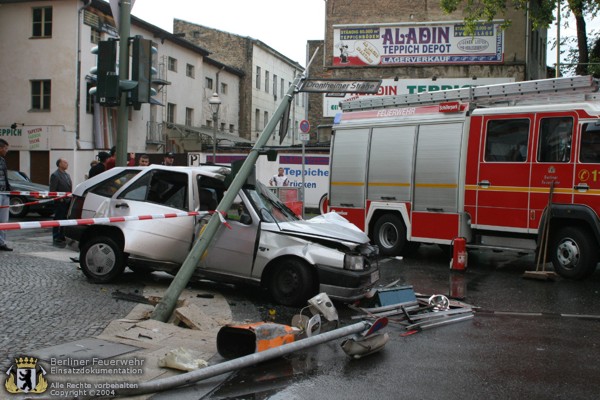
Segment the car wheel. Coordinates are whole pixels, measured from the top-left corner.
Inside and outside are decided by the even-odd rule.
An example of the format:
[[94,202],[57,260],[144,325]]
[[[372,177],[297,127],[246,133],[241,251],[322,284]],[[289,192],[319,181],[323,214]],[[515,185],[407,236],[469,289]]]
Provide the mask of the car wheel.
[[275,301],[280,304],[287,306],[300,306],[305,305],[307,300],[317,292],[315,288],[315,281],[308,265],[301,261],[294,259],[286,259],[279,262],[276,266],[270,280],[270,292]]
[[15,218],[20,218],[26,216],[28,213],[28,207],[23,205],[27,202],[24,198],[18,197],[10,197],[9,202],[10,206],[9,211],[9,216]]
[[565,227],[560,229],[551,237],[550,252],[550,259],[556,272],[563,277],[574,279],[582,279],[587,277],[592,274],[595,270],[599,260],[598,249],[595,247],[593,237],[589,232],[573,227]]
[[92,282],[103,283],[112,282],[123,273],[125,266],[124,257],[123,253],[115,241],[110,238],[100,236],[87,242],[82,246],[80,256],[80,264],[83,272]]
[[384,214],[375,223],[373,231],[373,242],[379,247],[381,255],[389,257],[401,255],[407,256],[415,252],[419,247],[419,243],[413,243],[406,240],[406,229],[401,219],[396,214]]

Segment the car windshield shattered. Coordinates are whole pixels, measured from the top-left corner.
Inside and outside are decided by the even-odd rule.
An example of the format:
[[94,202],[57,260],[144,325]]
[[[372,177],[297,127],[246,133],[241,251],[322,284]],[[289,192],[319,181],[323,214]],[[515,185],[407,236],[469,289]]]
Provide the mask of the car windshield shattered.
[[255,187],[246,187],[244,190],[247,195],[251,200],[262,220],[266,222],[285,222],[298,221],[299,219],[280,199],[263,184],[257,181]]

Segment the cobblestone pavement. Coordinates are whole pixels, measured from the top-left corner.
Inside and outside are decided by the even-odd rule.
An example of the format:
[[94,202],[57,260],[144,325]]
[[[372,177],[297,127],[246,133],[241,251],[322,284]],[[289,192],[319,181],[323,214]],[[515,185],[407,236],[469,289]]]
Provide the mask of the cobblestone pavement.
[[9,231],[7,239],[14,251],[0,253],[0,371],[5,372],[14,361],[14,357],[27,356],[31,351],[97,335],[101,333],[110,321],[126,316],[137,303],[116,299],[111,295],[116,290],[131,292],[137,289],[141,292],[143,285],[135,274],[129,273],[114,284],[91,284],[69,257],[78,256],[76,252],[53,245],[50,230]]

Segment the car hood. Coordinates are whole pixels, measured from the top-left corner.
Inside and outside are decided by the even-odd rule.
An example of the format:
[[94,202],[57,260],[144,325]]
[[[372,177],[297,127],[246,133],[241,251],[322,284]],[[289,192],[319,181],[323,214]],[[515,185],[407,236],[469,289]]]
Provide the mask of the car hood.
[[289,233],[297,236],[355,243],[360,244],[369,242],[369,237],[353,224],[335,212],[325,214],[315,217],[309,220],[303,220],[279,223],[278,226],[282,232]]
[[17,191],[48,191],[49,187],[45,185],[40,184],[31,182],[19,181],[9,181],[10,187],[11,185],[12,190]]

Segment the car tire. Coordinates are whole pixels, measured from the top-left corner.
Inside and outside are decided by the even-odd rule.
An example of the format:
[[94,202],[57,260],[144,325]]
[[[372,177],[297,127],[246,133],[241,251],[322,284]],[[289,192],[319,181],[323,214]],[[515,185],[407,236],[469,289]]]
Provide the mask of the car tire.
[[551,236],[550,249],[550,260],[554,267],[555,272],[564,278],[577,279],[583,279],[591,275],[595,270],[599,260],[599,254],[593,239],[593,235],[588,231],[573,227],[564,227],[557,230],[555,234]]
[[20,197],[10,197],[9,202],[10,206],[9,211],[9,216],[13,218],[20,218],[25,217],[28,213],[28,206],[22,206],[27,202],[24,198]]
[[81,249],[80,256],[80,263],[83,273],[92,281],[98,283],[105,283],[112,282],[122,274],[125,268],[124,255],[122,251],[115,241],[108,237],[101,236],[92,239],[84,244]]
[[306,301],[313,296],[317,292],[314,278],[309,266],[305,263],[299,260],[293,259],[284,259],[277,264],[271,276],[269,286],[269,290],[274,300],[278,303],[287,306],[299,306],[306,305]]
[[380,254],[387,257],[400,256],[409,256],[418,250],[420,243],[414,243],[406,240],[406,229],[402,220],[395,214],[383,214],[375,223],[373,233],[373,241],[379,248]]

